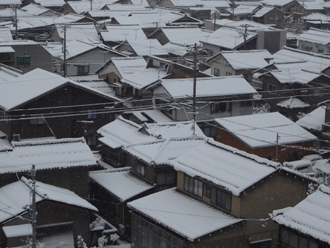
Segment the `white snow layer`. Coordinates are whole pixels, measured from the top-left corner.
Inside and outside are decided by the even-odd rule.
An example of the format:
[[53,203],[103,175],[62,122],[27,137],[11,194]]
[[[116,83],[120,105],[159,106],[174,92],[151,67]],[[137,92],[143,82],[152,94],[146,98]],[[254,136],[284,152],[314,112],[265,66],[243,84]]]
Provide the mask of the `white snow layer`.
[[162,225],[183,236],[192,241],[200,237],[228,226],[242,221],[241,219],[235,218],[193,198],[183,194],[177,191],[175,187],[171,189],[165,190],[139,199],[128,203],[129,207],[147,216]]

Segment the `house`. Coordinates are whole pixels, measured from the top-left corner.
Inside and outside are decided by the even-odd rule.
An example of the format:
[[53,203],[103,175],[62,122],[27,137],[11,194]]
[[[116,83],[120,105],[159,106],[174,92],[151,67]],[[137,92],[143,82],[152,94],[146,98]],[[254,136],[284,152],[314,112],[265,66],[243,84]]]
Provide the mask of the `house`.
[[[125,147],[125,152],[128,154],[127,165],[131,167],[129,171],[125,168],[118,170],[109,170],[111,174],[107,174],[103,171],[91,172],[90,177],[92,181],[92,194],[96,194],[101,191],[100,186],[108,192],[104,195],[110,197],[109,203],[115,206],[108,208],[102,208],[106,211],[102,212],[110,219],[107,220],[116,225],[122,224],[125,228],[125,234],[130,238],[131,220],[127,203],[131,201],[156,192],[172,187],[176,184],[176,171],[168,164],[168,160],[171,160],[199,145],[203,141],[203,137],[200,138],[195,136],[189,137],[175,137],[163,138],[150,142]],[[182,126],[179,124],[172,124],[172,126],[166,125],[173,133],[174,129],[173,126]],[[164,126],[158,126],[159,130],[164,129]],[[113,199],[114,195],[117,199]],[[128,190],[123,190],[125,188]]]
[[275,222],[279,224],[279,247],[310,247],[330,247],[330,236],[329,232],[330,228],[329,221],[329,204],[330,200],[329,197],[330,191],[328,186],[320,185],[317,190],[295,206],[277,210],[274,210],[270,218]]
[[140,26],[134,25],[108,25],[106,26],[107,32],[102,32],[100,33],[103,43],[107,45],[112,47],[118,45],[122,43],[127,39],[136,40],[144,40],[147,38]]
[[271,0],[264,0],[260,3],[264,6],[272,6],[276,8],[282,12],[287,15],[291,15],[295,12],[297,13],[301,12],[301,5],[298,1],[294,0],[280,0],[275,2]]
[[48,8],[54,11],[61,13],[63,12],[63,9],[62,9],[65,3],[65,1],[63,0],[22,0],[22,2],[24,6],[28,5],[32,3],[32,4],[36,4],[46,8]]
[[25,6],[20,9],[23,10],[28,14],[34,16],[47,17],[51,17],[55,18],[60,16],[61,14],[52,10],[41,5],[36,4],[32,3],[30,4]]
[[[128,162],[127,154],[122,148],[134,145],[135,144],[153,142],[162,139],[179,136],[182,137],[188,137],[193,135],[192,122],[176,122],[150,123],[138,124],[121,116],[118,116],[116,120],[104,126],[98,130],[99,138],[99,146],[102,156],[102,160],[114,167],[123,167],[127,165],[129,161]],[[203,136],[202,132],[196,125],[195,132],[198,136]],[[147,113],[148,115],[148,110],[144,110],[142,114]],[[153,114],[149,113],[152,116],[153,118]]]
[[258,22],[264,24],[273,24],[275,27],[280,29],[283,28],[284,22],[284,16],[285,16],[283,12],[274,7],[270,7],[264,6],[253,14],[253,21]]
[[52,57],[50,53],[41,45],[36,42],[28,40],[13,40],[11,41],[4,41],[0,42],[0,49],[6,51],[4,55],[4,62],[20,70],[24,73],[29,72],[37,68],[39,68],[48,71],[52,71]]
[[148,57],[152,55],[156,56],[163,57],[168,57],[168,53],[162,49],[162,45],[159,43],[157,39],[139,39],[141,40],[135,39],[126,39],[125,41],[118,45],[114,47],[115,50],[129,56],[142,56],[146,61]]
[[198,44],[200,40],[205,40],[210,34],[211,36],[211,32],[205,31],[199,28],[195,27],[163,27],[160,29],[158,29],[147,37],[150,38],[156,38],[162,46],[170,42],[177,44],[186,45],[193,45],[196,43]]
[[[87,243],[89,243],[90,232],[89,228],[91,215],[92,212],[98,212],[97,208],[92,205],[72,191],[59,187],[37,181],[35,182],[36,192],[36,207],[38,214],[36,220],[37,240],[42,243],[47,247],[52,247],[61,242],[65,242],[72,247],[77,245],[77,236],[82,235]],[[33,188],[33,181],[21,176],[21,179],[0,188],[1,208],[7,210],[0,213],[0,247],[16,247],[26,245],[27,239],[32,237],[31,212],[30,208],[31,204],[31,191]],[[54,240],[57,243],[53,244]]]
[[269,113],[250,115],[222,118],[218,118],[214,120],[219,126],[217,129],[217,135],[216,140],[223,143],[244,151],[270,160],[279,161],[280,163],[298,160],[307,155],[312,154],[313,142],[317,141],[317,137],[307,131],[278,112],[272,112],[274,113]]
[[278,108],[278,112],[295,122],[296,121],[297,121],[301,114],[306,113],[308,108],[310,108],[310,104],[304,102],[298,97],[293,97],[293,96],[286,99],[285,99],[280,102],[276,104]]
[[[98,208],[100,216],[118,228],[118,231],[121,236],[127,238],[130,236],[130,214],[126,203],[133,200],[149,194],[153,191],[154,186],[149,184],[132,174],[129,167],[124,168],[103,170],[90,172],[90,195],[92,204]],[[96,199],[102,199],[102,202],[101,202]],[[107,204],[103,203],[107,202]]]
[[[205,40],[200,40],[206,50],[212,55],[217,53],[223,50],[241,50],[262,49],[266,49],[272,54],[276,52],[282,48],[286,43],[286,31],[273,28],[263,24],[251,21],[245,20],[241,20],[243,21],[231,22],[226,23],[224,27],[220,28],[215,31]],[[268,42],[271,40],[277,40],[277,42]]]
[[88,197],[88,171],[102,168],[97,165],[95,157],[83,138],[75,138],[59,139],[45,138],[43,139],[13,141],[6,147],[1,147],[0,155],[2,163],[0,167],[1,169],[0,180],[0,187],[17,181],[17,176],[24,176],[31,171],[31,167],[34,163],[36,172],[36,180],[45,183],[51,184],[58,187],[65,188],[74,192],[81,197]]
[[0,27],[0,40],[3,41],[12,41],[13,39],[10,29],[7,27]]
[[311,28],[312,27],[317,29],[321,29],[326,30],[329,25],[329,16],[321,13],[315,12],[308,15],[302,17],[305,23],[305,27],[307,30]]
[[[66,29],[66,42],[73,40],[81,40],[88,39],[95,42],[100,42],[100,39],[96,29],[93,23],[72,23],[69,28]],[[52,41],[56,42],[60,42],[63,43],[64,39],[64,30],[61,24],[56,24],[50,35]]]
[[[101,10],[109,1],[95,1],[92,3],[93,2],[83,1],[66,1],[66,3],[62,6],[64,15],[71,13],[76,14],[83,14],[89,11],[94,10]],[[115,2],[117,0],[111,0],[111,3]]]
[[66,64],[64,65],[63,45],[59,43],[47,43],[43,46],[53,55],[53,62],[54,72],[61,74],[65,72],[67,76],[75,76],[90,75],[94,75],[97,70],[107,61],[113,57],[124,57],[125,55],[115,51],[104,45],[100,43],[91,43],[87,41],[70,40],[66,44],[66,49],[67,53],[66,58]]
[[0,5],[0,9],[10,8],[12,5],[16,5],[20,7],[21,7],[22,3],[21,0],[4,0],[2,1],[1,1]]
[[[0,84],[1,89],[0,92],[1,119],[6,120],[0,122],[0,130],[7,134],[9,140],[15,140],[46,137],[66,138],[71,137],[85,137],[89,145],[96,146],[96,130],[103,126],[114,118],[114,113],[108,109],[116,106],[116,104],[122,102],[119,99],[71,80],[40,69],[36,69],[32,71],[16,78],[5,84]],[[15,95],[20,97],[11,97]]]
[[178,8],[178,9],[192,7],[199,7],[203,6],[201,2],[201,0],[194,0],[187,2],[189,1],[179,0],[161,0],[157,2],[157,5],[161,7]]
[[223,13],[227,13],[229,14],[229,18],[228,19],[237,21],[246,19],[247,20],[251,20],[254,13],[254,12],[258,10],[258,6],[240,5],[239,5],[234,8],[229,8],[225,11],[223,11]]
[[[234,116],[248,114],[252,114],[252,97],[256,92],[250,84],[241,76],[230,76],[226,77],[197,78],[196,83],[196,97],[198,113],[195,120],[202,122],[218,117]],[[161,105],[164,104],[170,104],[167,109],[163,108],[163,112],[173,120],[178,121],[191,120],[193,116],[193,107],[192,103],[193,91],[193,78],[183,78],[181,79],[161,79],[159,83],[154,86],[153,93],[156,98],[156,103]],[[239,99],[242,101],[235,101]]]
[[326,30],[317,29],[312,27],[309,30],[298,36],[297,41],[298,39],[298,49],[305,51],[321,54],[329,54],[330,52],[330,44],[329,40],[330,36],[330,32]]
[[114,84],[118,82],[127,74],[131,74],[140,70],[146,67],[147,63],[143,57],[125,57],[121,58],[117,57],[114,57],[109,60],[102,66],[96,71],[100,78],[104,79],[111,84]]
[[308,113],[295,122],[295,123],[304,128],[319,138],[322,138],[322,127],[325,123],[326,113],[326,107],[324,106],[319,106],[319,107],[309,113]]
[[207,60],[211,67],[211,71],[212,75],[217,76],[243,75],[245,79],[249,82],[252,80],[252,76],[254,71],[265,67],[269,64],[273,57],[267,50],[242,50],[238,51],[223,51],[211,57]]
[[306,197],[307,181],[312,180],[305,177],[300,177],[286,170],[279,169],[279,164],[238,150],[209,139],[209,140],[176,158],[171,163],[177,171],[177,186],[127,203],[132,212],[132,241],[136,248],[159,247],[163,243],[180,247],[276,247],[277,241],[276,233],[278,229],[277,225],[268,221],[268,213],[276,209],[279,204],[284,207],[295,205]]
[[316,12],[320,13],[324,13],[325,11],[324,7],[322,5],[324,4],[321,2],[309,2],[299,1],[299,2],[301,6],[301,12],[303,16],[311,14]]

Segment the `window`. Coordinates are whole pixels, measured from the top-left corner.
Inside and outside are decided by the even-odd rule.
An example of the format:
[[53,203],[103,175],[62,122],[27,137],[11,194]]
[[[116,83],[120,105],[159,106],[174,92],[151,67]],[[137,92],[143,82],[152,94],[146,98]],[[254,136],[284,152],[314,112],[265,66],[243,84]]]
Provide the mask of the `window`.
[[250,243],[250,248],[270,248],[271,241],[265,241],[261,242],[258,242]]
[[20,65],[30,65],[30,56],[25,56],[21,57],[17,57],[17,64]]
[[299,151],[289,151],[291,152],[287,152],[287,160],[288,162],[293,161],[295,161],[299,159],[298,152]]
[[203,191],[203,195],[208,198],[212,197],[211,196],[211,186],[207,184],[204,184]]
[[220,76],[220,69],[216,68],[214,68],[214,76]]
[[88,136],[87,138],[87,142],[88,146],[95,146],[96,144],[96,139],[97,141],[96,136],[97,135],[92,135],[94,136]]
[[188,192],[197,196],[202,197],[203,185],[203,183],[202,182],[187,175],[185,175],[184,178],[184,190]]
[[137,173],[143,176],[145,175],[145,165],[139,161],[136,162]]
[[88,110],[88,117],[87,115],[88,119],[96,119],[97,118],[96,111],[94,110]]
[[230,112],[231,110],[231,103],[229,102],[221,102],[219,103],[212,103],[211,110],[212,113],[225,112]]
[[233,74],[230,72],[226,72],[226,76],[231,76]]
[[156,181],[158,185],[163,185],[174,184],[176,181],[176,173],[171,171],[172,172],[162,172],[158,173],[156,177]]
[[84,74],[88,74],[89,72],[89,65],[81,65],[77,66],[77,73],[80,75]]
[[30,125],[41,125],[45,123],[45,121],[44,117],[41,116],[43,115],[32,115],[31,118],[33,119],[30,119]]
[[271,91],[275,91],[276,90],[276,86],[274,85],[269,84],[268,86],[268,90]]
[[230,211],[231,209],[231,194],[223,190],[214,188],[212,186],[211,191],[211,200],[210,198],[211,203],[220,207],[226,210]]
[[324,53],[324,49],[318,49],[318,53]]
[[272,154],[268,154],[267,157],[268,160],[272,160]]
[[319,246],[317,243],[311,240],[308,240],[307,238],[285,228],[281,227],[280,229],[280,233],[279,237],[280,241],[280,244],[285,245],[282,247],[295,248],[318,248]]

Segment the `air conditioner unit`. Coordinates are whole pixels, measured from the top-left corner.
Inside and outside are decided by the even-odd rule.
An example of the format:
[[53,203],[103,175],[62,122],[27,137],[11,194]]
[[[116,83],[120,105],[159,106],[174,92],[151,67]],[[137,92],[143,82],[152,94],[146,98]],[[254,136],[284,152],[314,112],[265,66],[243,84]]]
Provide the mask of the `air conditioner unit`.
[[21,139],[21,138],[20,134],[13,134],[13,141],[20,141]]

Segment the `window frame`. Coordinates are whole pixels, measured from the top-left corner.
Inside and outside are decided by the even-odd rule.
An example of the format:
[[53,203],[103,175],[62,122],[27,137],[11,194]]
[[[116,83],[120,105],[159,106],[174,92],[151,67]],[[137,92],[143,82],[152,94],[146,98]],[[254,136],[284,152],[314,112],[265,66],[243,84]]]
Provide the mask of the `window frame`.
[[[17,63],[17,65],[30,65],[31,63],[31,57],[30,55],[26,55],[24,56],[18,56],[16,57]],[[22,59],[22,60],[20,63],[19,61]],[[29,59],[28,60],[28,61],[25,60]]]
[[[230,212],[231,211],[232,203],[232,194],[224,190],[218,188],[212,187],[211,190],[210,203],[219,207],[225,210]],[[219,198],[221,199],[218,199]]]
[[77,65],[77,74],[80,75],[85,75],[89,73],[89,65]]
[[203,196],[203,182],[195,178],[188,176],[190,175],[185,174],[184,177],[184,191],[185,191],[198,197],[202,198]]
[[218,68],[214,68],[214,76],[220,76],[220,69]]

